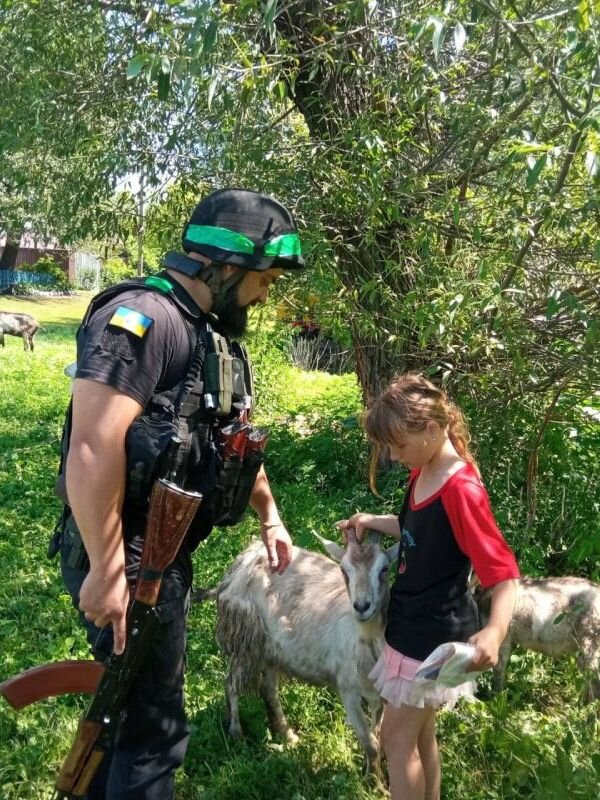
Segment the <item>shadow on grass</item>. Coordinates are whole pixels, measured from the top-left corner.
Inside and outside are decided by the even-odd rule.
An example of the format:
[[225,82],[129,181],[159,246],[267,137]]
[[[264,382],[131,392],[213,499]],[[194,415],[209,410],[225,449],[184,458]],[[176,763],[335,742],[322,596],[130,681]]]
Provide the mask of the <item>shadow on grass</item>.
[[325,480],[330,488],[347,486],[349,481],[356,482],[360,469],[366,470],[368,459],[368,448],[363,441],[360,433],[355,429],[345,428],[341,420],[332,419],[321,423],[310,431],[298,432],[290,425],[282,425],[272,426],[267,453],[267,468],[271,479],[287,483],[306,482],[315,486],[321,485]]
[[227,736],[224,700],[213,701],[191,720],[193,734],[184,767],[185,775],[178,798],[211,800],[283,800],[317,798],[361,799],[369,797],[377,798],[385,796],[376,792],[375,778],[363,779],[360,765],[355,765],[339,748],[339,735],[334,743],[328,742],[328,731],[318,732],[314,729],[294,745],[286,745],[271,740],[267,729],[264,708],[256,698],[244,698],[242,721],[245,734],[240,740]]

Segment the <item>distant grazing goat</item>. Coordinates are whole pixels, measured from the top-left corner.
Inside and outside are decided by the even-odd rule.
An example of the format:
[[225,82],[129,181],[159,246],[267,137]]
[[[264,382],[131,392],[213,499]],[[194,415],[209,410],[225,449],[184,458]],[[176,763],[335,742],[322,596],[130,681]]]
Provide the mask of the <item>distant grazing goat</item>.
[[[350,532],[347,548],[318,537],[339,566],[323,555],[295,547],[291,564],[282,575],[270,572],[262,543],[255,542],[239,555],[216,590],[195,593],[196,599],[216,596],[218,609],[216,638],[229,663],[226,690],[229,712],[229,734],[242,736],[238,707],[239,694],[257,688],[266,705],[272,732],[292,742],[296,738],[283,713],[278,690],[279,673],[313,685],[329,685],[337,690],[345,709],[348,723],[352,726],[366,752],[369,765],[376,765],[378,746],[374,732],[381,716],[382,702],[367,676],[383,649],[384,618],[389,598],[388,568],[397,555],[398,545],[384,551],[376,540],[359,544]],[[371,714],[370,726],[361,707],[361,699],[367,700]]]
[[25,351],[30,350],[33,352],[34,348],[33,338],[40,326],[38,322],[31,316],[27,314],[21,313],[0,312],[0,346],[5,347],[4,336],[6,334],[22,337]]
[[[499,661],[494,670],[493,687],[496,692],[504,687],[505,672],[513,644],[551,656],[576,654],[579,668],[588,674],[590,679],[586,689],[586,700],[600,699],[600,585],[584,579],[573,577],[559,577],[557,578],[533,579],[525,578],[519,581],[516,607],[507,637],[501,647]],[[491,591],[478,588],[475,593],[484,625],[490,613]]]

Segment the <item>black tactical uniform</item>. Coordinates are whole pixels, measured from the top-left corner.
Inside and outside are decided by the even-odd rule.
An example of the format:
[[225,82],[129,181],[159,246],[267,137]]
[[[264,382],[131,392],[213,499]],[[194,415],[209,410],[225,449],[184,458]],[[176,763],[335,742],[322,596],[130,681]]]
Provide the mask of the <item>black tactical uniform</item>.
[[[240,346],[227,342],[227,349],[237,365],[237,383],[224,414],[218,395],[210,395],[206,371],[190,381],[191,364],[206,366],[218,336],[213,335],[211,315],[204,314],[180,285],[163,274],[138,286],[127,285],[109,290],[94,300],[77,335],[77,377],[106,384],[137,400],[145,410],[127,432],[127,487],[122,517],[126,548],[126,572],[129,581],[135,582],[142,547],[148,497],[158,457],[152,446],[171,437],[172,409],[186,386],[186,429],[191,430],[185,473],[180,479],[185,488],[202,492],[205,499],[176,558],[163,576],[157,609],[160,627],[128,699],[112,753],[106,758],[88,793],[89,800],[167,800],[173,796],[173,772],[183,761],[189,736],[183,705],[183,684],[186,635],[185,629],[192,575],[191,552],[215,524],[234,524],[250,494],[254,477],[233,503],[235,510],[223,506],[222,465],[215,444],[220,427],[248,411],[251,388],[250,367]],[[272,266],[287,268],[303,266],[293,217],[275,201],[247,190],[225,190],[214,193],[199,204],[184,232],[184,249],[200,251],[217,263],[230,263],[246,269],[264,270]],[[86,553],[67,503],[59,528],[62,573],[76,608],[79,604],[79,591],[88,571]],[[112,627],[100,630],[80,615],[96,658],[105,659],[112,650]],[[165,257],[165,265],[195,278],[203,264],[172,252]],[[68,448],[69,423],[67,419],[63,448],[63,462]]]

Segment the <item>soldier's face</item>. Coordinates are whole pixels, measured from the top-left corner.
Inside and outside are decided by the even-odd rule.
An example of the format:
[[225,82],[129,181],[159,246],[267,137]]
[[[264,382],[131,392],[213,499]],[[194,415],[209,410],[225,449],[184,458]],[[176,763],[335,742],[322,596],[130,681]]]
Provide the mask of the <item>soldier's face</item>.
[[[232,287],[223,295],[215,297],[212,310],[219,318],[218,330],[226,335],[235,338],[243,336],[247,329],[248,311],[250,307],[267,301],[269,287],[282,273],[282,269],[270,269],[262,272],[246,271],[243,279]],[[229,266],[224,267],[226,277],[238,268]]]
[[243,279],[238,285],[238,301],[241,306],[245,307],[265,303],[268,299],[268,294],[270,286],[283,274],[281,269],[272,268],[261,272],[251,271],[247,271]]

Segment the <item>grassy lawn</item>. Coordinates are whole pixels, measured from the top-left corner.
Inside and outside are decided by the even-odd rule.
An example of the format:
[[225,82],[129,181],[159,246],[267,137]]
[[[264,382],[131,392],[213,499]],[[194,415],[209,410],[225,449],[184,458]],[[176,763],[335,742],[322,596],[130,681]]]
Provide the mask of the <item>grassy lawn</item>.
[[[2,298],[0,310],[31,312],[42,324],[33,354],[23,352],[21,340],[9,336],[0,354],[0,556],[4,572],[0,587],[0,681],[38,663],[88,655],[85,641],[59,577],[57,563],[46,558],[47,543],[60,507],[53,494],[62,419],[70,387],[62,368],[74,359],[74,334],[88,297],[42,300]],[[214,641],[214,606],[209,603],[192,608],[189,627],[189,654],[186,693],[192,736],[185,767],[177,777],[177,800],[378,800],[386,796],[382,788],[362,775],[362,755],[354,734],[345,726],[342,706],[331,691],[289,682],[281,690],[287,715],[301,737],[297,747],[284,747],[270,737],[262,704],[252,697],[241,701],[242,722],[247,735],[243,742],[229,742],[223,730],[223,664]],[[585,707],[578,701],[579,679],[573,661],[552,662],[530,654],[516,654],[510,663],[508,689],[499,696],[440,715],[439,731],[444,765],[443,800],[597,800],[600,781],[600,703]],[[301,372],[285,365],[282,356],[257,340],[250,347],[259,352],[261,420],[271,426],[268,467],[284,519],[297,543],[315,549],[311,528],[332,537],[334,521],[358,508],[377,510],[398,507],[401,473],[387,481],[385,505],[366,490],[365,475],[368,455],[354,419],[361,406],[354,377]],[[54,779],[84,706],[83,698],[63,696],[17,713],[0,702],[0,794],[3,800],[43,800],[51,797]],[[250,515],[238,528],[215,532],[195,553],[196,585],[213,586],[235,555],[257,532]]]

